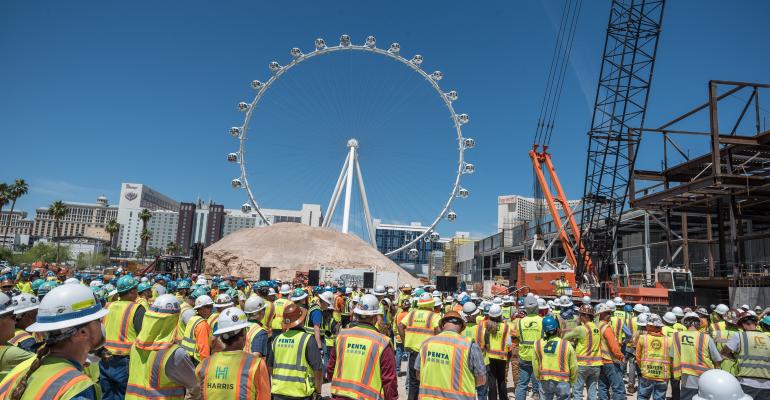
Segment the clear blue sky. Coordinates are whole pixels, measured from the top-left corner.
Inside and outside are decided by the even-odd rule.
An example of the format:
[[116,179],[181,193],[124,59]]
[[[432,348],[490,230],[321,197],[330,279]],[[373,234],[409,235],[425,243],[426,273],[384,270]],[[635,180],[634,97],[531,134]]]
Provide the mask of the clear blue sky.
[[[420,2],[201,2],[5,1],[0,4],[0,130],[3,159],[0,182],[22,177],[30,183],[31,191],[17,206],[30,212],[55,200],[92,201],[103,193],[116,203],[120,182],[142,182],[178,200],[211,199],[235,208],[245,201],[245,195],[228,187],[238,170],[225,162],[225,155],[236,147],[226,130],[242,121],[234,105],[253,96],[247,84],[253,79],[267,80],[269,61],[289,62],[291,46],[310,52],[317,36],[335,44],[344,32],[360,44],[369,33],[376,36],[380,47],[400,41],[403,55],[423,54],[425,70],[440,69],[444,74],[443,87],[459,91],[456,109],[471,116],[464,135],[476,138],[478,146],[466,155],[478,170],[463,180],[472,197],[454,205],[459,217],[454,224],[443,223],[439,231],[446,236],[460,229],[480,236],[496,230],[496,196],[503,194],[532,195],[531,168],[526,154],[532,140],[563,1]],[[390,221],[429,220],[449,192],[455,146],[445,111],[426,85],[398,64],[370,56],[350,54],[313,60],[273,88],[256,114],[248,150],[250,178],[264,207],[293,208],[304,202],[326,204],[345,154],[345,139],[355,135],[361,142],[362,166],[374,215]],[[769,1],[710,1],[672,1],[667,5],[647,124],[655,125],[704,101],[708,79],[770,82]],[[582,196],[586,139],[610,1],[585,1],[551,148],[569,197]]]

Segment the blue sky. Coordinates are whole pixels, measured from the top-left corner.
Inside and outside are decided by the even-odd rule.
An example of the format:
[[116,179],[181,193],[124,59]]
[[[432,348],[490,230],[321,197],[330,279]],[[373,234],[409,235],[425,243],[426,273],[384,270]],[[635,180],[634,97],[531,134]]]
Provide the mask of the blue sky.
[[[248,85],[252,79],[269,79],[269,61],[289,62],[289,49],[296,46],[309,53],[317,36],[335,44],[344,32],[360,44],[369,34],[377,36],[379,48],[398,41],[404,55],[423,54],[425,71],[442,70],[442,87],[459,91],[456,109],[471,116],[463,134],[476,139],[477,147],[466,154],[478,169],[462,181],[472,197],[454,204],[459,220],[439,226],[442,235],[465,230],[479,236],[496,230],[496,197],[501,194],[532,195],[531,170],[527,152],[531,145],[563,1],[446,2],[442,1],[360,3],[352,1],[316,2],[101,2],[7,1],[0,3],[0,130],[4,159],[0,182],[22,177],[30,183],[30,192],[16,207],[30,212],[55,200],[92,201],[103,193],[116,203],[120,182],[142,182],[178,200],[211,199],[234,208],[245,201],[244,193],[228,187],[238,170],[225,162],[225,155],[237,147],[226,131],[243,120],[235,105],[254,96]],[[350,54],[310,60],[273,87],[256,113],[247,150],[250,180],[262,205],[274,208],[297,208],[304,202],[326,204],[345,155],[345,140],[354,135],[361,141],[362,167],[374,215],[389,221],[430,221],[448,195],[457,154],[446,112],[426,84],[398,64],[370,56]],[[712,1],[670,1],[666,9],[648,116],[649,126],[656,125],[704,101],[708,79],[770,82],[769,1]],[[586,140],[610,1],[585,1],[551,148],[569,198],[582,196]]]

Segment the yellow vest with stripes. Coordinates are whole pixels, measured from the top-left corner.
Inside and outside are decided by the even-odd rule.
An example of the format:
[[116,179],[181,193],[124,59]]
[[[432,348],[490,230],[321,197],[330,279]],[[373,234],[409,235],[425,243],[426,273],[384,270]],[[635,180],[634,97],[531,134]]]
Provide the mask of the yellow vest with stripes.
[[765,333],[757,331],[744,331],[738,333],[740,341],[740,352],[735,354],[737,366],[737,376],[764,379],[770,379],[770,338]]
[[704,333],[697,331],[686,331],[684,332],[674,332],[673,336],[674,354],[674,361],[673,365],[674,371],[674,377],[677,378],[683,374],[695,376],[699,376],[704,372],[715,367],[711,359],[708,344],[709,336]]
[[275,308],[273,302],[265,300],[265,311],[263,316],[260,322],[263,327],[271,327],[273,319],[275,315]]
[[129,355],[129,374],[125,400],[143,400],[155,398],[162,398],[166,400],[183,400],[185,395],[185,388],[177,382],[171,380],[166,374],[166,365],[179,346],[173,343],[178,319],[178,313],[170,314],[152,311],[147,311],[144,316],[142,328]]
[[177,327],[175,340],[179,343],[183,340],[186,325],[183,320],[183,314],[188,310],[193,308],[186,302],[180,300],[180,312]]
[[104,346],[111,354],[124,356],[129,354],[131,347],[136,339],[137,333],[134,328],[133,319],[137,309],[141,306],[135,302],[120,300],[109,304],[108,308],[109,312],[104,318],[103,323],[105,330],[105,342]]
[[94,386],[94,382],[86,375],[77,369],[69,362],[64,359],[57,357],[48,356],[43,359],[40,367],[31,374],[28,379],[26,388],[21,398],[23,400],[69,400],[90,387]]
[[602,366],[601,343],[601,336],[598,327],[591,321],[581,325],[574,329],[581,329],[585,330],[585,334],[578,339],[576,345],[576,353],[579,366]]
[[484,342],[490,344],[486,350],[487,356],[490,358],[501,360],[507,360],[511,348],[507,343],[510,336],[510,327],[508,323],[504,321],[498,323],[496,334],[492,335],[489,329],[490,321],[484,321]]
[[364,399],[371,400],[383,398],[380,365],[381,354],[390,346],[389,338],[373,329],[360,326],[355,326],[344,330],[338,334],[335,347],[335,367],[331,385],[331,393],[336,396],[340,396],[352,399]]
[[[731,328],[725,327],[726,329],[720,333],[720,337],[719,341],[715,341],[717,349],[721,352],[725,345],[732,335],[739,334],[739,331]],[[720,365],[720,369],[728,372],[735,376],[738,374],[737,364],[735,360],[724,357]]]
[[274,316],[270,326],[274,330],[282,331],[283,312],[286,306],[292,302],[287,299],[283,298],[279,298],[273,303],[274,307]]
[[10,340],[9,338],[8,343],[14,346],[19,347],[20,344],[25,341],[29,339],[35,339],[31,334],[22,329],[15,329],[15,331],[14,335]]
[[314,337],[303,330],[289,330],[278,335],[272,343],[273,358],[274,362],[272,370],[272,381],[271,394],[295,397],[309,397],[315,392],[314,373],[305,356],[305,349],[308,342]]
[[261,358],[243,351],[226,351],[216,353],[199,364],[196,370],[198,380],[201,384],[202,395],[205,400],[256,400],[258,394],[255,379]]
[[670,346],[670,339],[664,335],[656,336],[658,335],[645,334],[640,337],[640,343],[642,347],[641,356],[639,363],[642,376],[648,380],[663,381],[669,379],[671,375]]
[[220,312],[216,311],[218,312],[213,312],[207,319],[207,321],[210,327],[212,332],[216,331],[217,325],[217,320],[220,314]]
[[569,360],[570,352],[574,350],[569,342],[558,337],[553,337],[550,339],[540,339],[536,341],[534,353],[539,362],[540,369],[539,373],[542,380],[547,380],[561,382],[566,382],[570,381]]
[[186,326],[182,341],[179,346],[184,349],[190,357],[196,360],[196,361],[200,361],[200,354],[197,347],[197,343],[195,335],[195,330],[199,324],[205,321],[202,317],[197,314],[191,317]]
[[435,328],[438,322],[439,316],[430,310],[420,309],[411,310],[405,318],[403,323],[406,327],[405,332],[404,344],[405,348],[418,353],[424,341],[435,334]]
[[519,354],[519,358],[524,361],[532,361],[534,354],[534,345],[536,341],[542,337],[542,318],[538,315],[528,315],[518,321]]
[[451,331],[445,331],[426,340],[419,353],[420,360],[419,379],[419,399],[447,399],[470,400],[476,399],[475,377],[472,372],[469,365],[469,357],[472,341],[468,338]]
[[258,323],[253,323],[247,332],[246,337],[246,342],[244,347],[244,351],[250,353],[256,353],[258,349],[252,349],[252,343],[256,336],[261,332],[266,330]]

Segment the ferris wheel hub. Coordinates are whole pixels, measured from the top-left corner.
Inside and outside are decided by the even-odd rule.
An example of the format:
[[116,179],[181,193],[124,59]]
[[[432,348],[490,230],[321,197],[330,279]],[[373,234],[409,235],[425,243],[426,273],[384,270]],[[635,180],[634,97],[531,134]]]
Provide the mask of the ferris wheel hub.
[[347,147],[349,148],[353,147],[354,148],[358,148],[359,146],[358,140],[354,138],[350,138],[347,143]]

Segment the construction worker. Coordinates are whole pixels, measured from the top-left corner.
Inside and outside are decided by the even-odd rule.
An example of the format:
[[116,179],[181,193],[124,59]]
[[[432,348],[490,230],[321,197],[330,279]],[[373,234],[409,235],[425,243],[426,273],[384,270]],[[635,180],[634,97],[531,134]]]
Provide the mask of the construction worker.
[[318,295],[319,301],[309,308],[304,326],[307,332],[312,334],[318,347],[322,349],[324,364],[325,366],[328,361],[331,349],[334,344],[335,339],[333,330],[334,324],[332,312],[333,301],[333,293],[329,291],[323,291]]
[[687,331],[681,332],[674,332],[672,341],[673,345],[672,355],[673,359],[673,372],[674,378],[680,380],[680,400],[691,400],[698,390],[698,377],[708,369],[718,368],[722,358],[718,351],[712,338],[699,330],[701,320],[697,313],[689,312],[682,319],[683,324],[687,327]]
[[218,319],[220,312],[225,309],[234,306],[234,302],[230,295],[226,293],[222,293],[222,290],[220,288],[220,294],[218,294],[214,303],[213,308],[213,312],[207,319],[208,324],[211,328],[212,332],[217,329],[216,323]]
[[266,364],[260,357],[243,350],[248,345],[246,332],[249,328],[249,324],[246,314],[236,307],[230,307],[220,313],[217,323],[218,329],[214,333],[224,345],[224,350],[215,353],[198,365],[196,372],[203,398],[207,400],[271,400],[270,381]]
[[708,332],[710,336],[714,339],[717,344],[718,349],[721,342],[722,343],[722,339],[725,334],[726,327],[725,316],[729,309],[728,305],[722,304],[718,304],[714,309],[710,318],[711,322],[708,327]]
[[251,324],[246,334],[246,338],[244,351],[254,354],[260,357],[268,357],[270,348],[268,338],[268,332],[261,323],[266,307],[266,303],[260,296],[252,296],[247,299],[244,306],[244,312]]
[[[31,358],[21,363],[8,373],[0,388],[0,397],[4,398],[27,399],[66,400],[75,398],[81,400],[95,400],[99,398],[96,383],[83,372],[83,367],[87,362],[88,354],[103,345],[104,337],[99,319],[109,313],[101,305],[89,288],[80,284],[68,284],[53,288],[40,303],[36,322],[27,328],[30,333],[46,333],[46,344],[38,352],[36,358]],[[7,300],[0,295],[0,301]]]
[[32,295],[34,295],[29,277],[30,276],[29,272],[25,270],[20,272],[19,276],[18,281],[15,286],[16,290],[17,290],[21,293],[26,293]]
[[136,301],[142,305],[145,309],[149,309],[150,304],[152,297],[152,289],[151,285],[147,282],[140,282],[137,287],[138,296]]
[[[669,338],[669,342],[673,343],[674,337],[674,333],[678,331],[674,326],[677,322],[676,315],[671,311],[665,312],[662,318],[664,325],[661,330],[664,335]],[[675,400],[680,400],[680,382],[678,378],[672,377],[669,383],[671,387],[672,399]]]
[[677,322],[673,324],[673,327],[676,331],[683,332],[687,330],[687,328],[682,324],[682,320],[684,316],[684,312],[682,308],[677,306],[676,306],[672,308],[671,312],[676,316]]
[[291,302],[282,310],[282,323],[283,331],[276,336],[272,343],[272,347],[268,361],[268,366],[271,370],[272,384],[271,391],[273,400],[285,400],[308,399],[320,397],[323,378],[322,349],[318,347],[311,334],[307,333],[302,325],[306,318],[307,310]]
[[623,355],[618,341],[614,331],[611,325],[612,314],[614,310],[607,303],[600,303],[597,307],[597,311],[599,322],[599,327],[602,361],[601,373],[599,377],[598,392],[598,400],[607,400],[610,393],[612,400],[626,400],[626,395],[623,382],[622,367]]
[[512,343],[509,323],[502,319],[502,309],[500,304],[492,304],[489,309],[487,319],[483,321],[484,331],[484,342],[489,344],[485,348],[488,359],[487,379],[489,390],[489,398],[492,400],[498,399],[503,400],[507,400],[507,384],[506,379],[507,365],[510,359],[510,352],[512,347]]
[[436,334],[436,328],[438,327],[439,317],[432,310],[435,303],[431,294],[426,292],[421,295],[417,302],[417,308],[410,310],[407,316],[398,325],[399,335],[404,338],[404,346],[408,353],[408,370],[409,374],[408,381],[408,400],[417,400],[419,391],[419,377],[415,368],[415,364],[424,341]]
[[187,390],[190,397],[196,399],[200,398],[200,388],[197,381],[193,364],[185,350],[175,344],[175,332],[178,321],[180,309],[180,303],[173,294],[164,294],[157,297],[149,309],[145,314],[141,330],[138,334],[135,342],[130,351],[130,364],[125,400],[145,400],[149,398],[158,397],[171,400],[184,399]]
[[353,311],[357,316],[356,321],[348,328],[341,330],[337,337],[327,368],[327,377],[331,382],[331,394],[336,399],[377,399],[394,400],[398,398],[398,387],[395,366],[396,361],[394,352],[390,344],[389,338],[378,331],[375,325],[382,311],[376,296],[367,293],[360,300],[358,306]]
[[568,334],[573,329],[577,327],[579,323],[578,319],[575,315],[574,310],[574,305],[570,298],[565,295],[555,301],[560,309],[560,313],[556,316],[558,323],[559,321],[560,332],[562,336]]
[[[14,297],[13,300],[4,293],[0,293],[0,344],[0,377],[0,381],[13,369],[19,364],[34,357],[34,353],[24,348],[31,340],[33,348],[37,346],[34,337],[25,331],[23,336],[19,331],[18,320],[14,321],[14,312],[21,310],[23,314],[29,315],[33,312],[36,316],[36,311],[31,312],[23,310],[32,308],[37,309],[37,298],[26,293]],[[33,299],[36,305],[32,305],[28,302],[18,302],[16,299],[21,297],[27,299]],[[16,339],[15,344],[11,339]],[[18,338],[22,336],[27,338]]]
[[519,369],[519,381],[517,385],[515,394],[516,400],[525,400],[527,388],[531,380],[532,388],[534,393],[539,393],[539,385],[534,373],[532,366],[532,361],[534,357],[534,345],[536,341],[542,337],[542,318],[539,314],[539,307],[538,300],[533,295],[528,294],[524,301],[524,308],[527,316],[518,320],[514,327],[514,336],[518,341]]
[[292,291],[290,286],[287,284],[283,284],[280,288],[279,292],[282,297],[277,299],[273,302],[274,310],[274,315],[273,319],[270,324],[272,332],[272,339],[281,334],[282,330],[283,312],[286,306],[292,302],[289,298]]
[[556,297],[560,297],[566,295],[571,295],[571,290],[568,290],[572,287],[566,278],[566,274],[562,272],[558,280],[551,281],[551,284],[555,286],[555,293]]
[[392,330],[394,334],[396,371],[397,376],[401,376],[401,370],[402,358],[405,351],[403,341],[403,339],[399,333],[398,324],[403,323],[404,319],[408,314],[412,302],[408,299],[403,299],[400,305],[400,310],[396,313],[392,322],[393,326]]
[[[13,317],[15,321],[15,330],[11,338],[7,340],[7,343],[32,353],[36,352],[38,346],[38,342],[35,337],[30,334],[26,331],[27,327],[36,321],[37,312],[39,305],[39,300],[34,295],[24,292],[12,298],[13,312]],[[3,340],[1,343],[6,343]]]
[[258,291],[259,296],[265,299],[265,311],[261,321],[262,326],[267,330],[269,335],[272,335],[272,324],[275,317],[275,311],[274,302],[276,298],[276,294],[275,290],[271,287],[261,287]]
[[770,399],[770,338],[762,332],[757,330],[757,317],[753,312],[747,311],[739,315],[737,322],[742,331],[731,336],[726,343],[721,355],[735,360],[737,365],[737,376],[744,392],[756,399]]
[[[465,325],[461,334],[472,341],[478,346],[482,353],[484,364],[488,372],[489,360],[484,347],[485,335],[485,323],[478,323],[476,318],[481,312],[474,302],[467,301],[463,306],[463,311],[459,314],[465,319]],[[477,387],[477,397],[480,399],[487,399],[489,390],[489,384],[485,384]]]
[[540,385],[541,400],[568,400],[571,395],[571,386],[576,382],[578,374],[578,367],[576,353],[571,343],[560,338],[560,330],[558,321],[553,316],[547,316],[542,319],[543,338],[536,341],[534,346],[533,369],[536,378]]
[[738,372],[737,365],[734,359],[724,357],[724,348],[728,340],[734,335],[738,334],[741,329],[738,324],[739,311],[735,309],[729,309],[725,314],[723,318],[725,325],[725,330],[721,332],[719,338],[714,339],[717,348],[723,356],[723,359],[720,365],[720,369],[726,371],[735,376],[737,376]]
[[579,325],[568,333],[564,335],[564,339],[572,341],[575,345],[578,367],[578,375],[576,381],[573,386],[573,392],[572,396],[573,400],[582,400],[584,389],[588,391],[588,400],[595,400],[597,397],[597,391],[602,362],[601,355],[601,336],[598,328],[594,323],[594,308],[589,304],[583,304],[577,309]]
[[479,387],[486,385],[486,370],[481,350],[475,342],[461,334],[465,327],[465,320],[458,312],[450,311],[443,316],[439,322],[440,333],[425,340],[414,366],[419,372],[419,399],[457,399],[466,400],[475,399]]
[[211,343],[212,331],[210,326],[207,321],[212,313],[213,307],[213,300],[207,295],[200,294],[196,299],[194,309],[197,313],[192,315],[189,320],[185,322],[185,332],[180,347],[184,349],[192,360],[193,364],[197,366],[201,361],[209,357],[211,353]]
[[167,293],[168,291],[166,287],[167,281],[166,277],[160,273],[155,279],[155,283],[151,286],[152,294],[152,299],[155,299],[160,296]]
[[645,318],[646,334],[639,336],[635,349],[636,358],[639,362],[640,373],[637,400],[665,400],[669,380],[672,372],[671,355],[673,344],[669,338],[662,333],[663,321],[657,314],[649,314],[649,319]]
[[406,283],[401,286],[401,287],[399,291],[398,298],[398,304],[402,304],[403,300],[408,299],[410,300],[412,296],[412,288],[411,284],[407,283]]
[[105,333],[105,349],[109,351],[110,357],[103,357],[99,363],[99,382],[104,400],[119,400],[125,397],[128,380],[129,358],[130,351],[142,327],[142,323],[145,312],[144,306],[136,302],[138,281],[130,276],[122,276],[117,283],[117,289],[119,300],[109,304],[107,308],[109,312],[103,321]]

